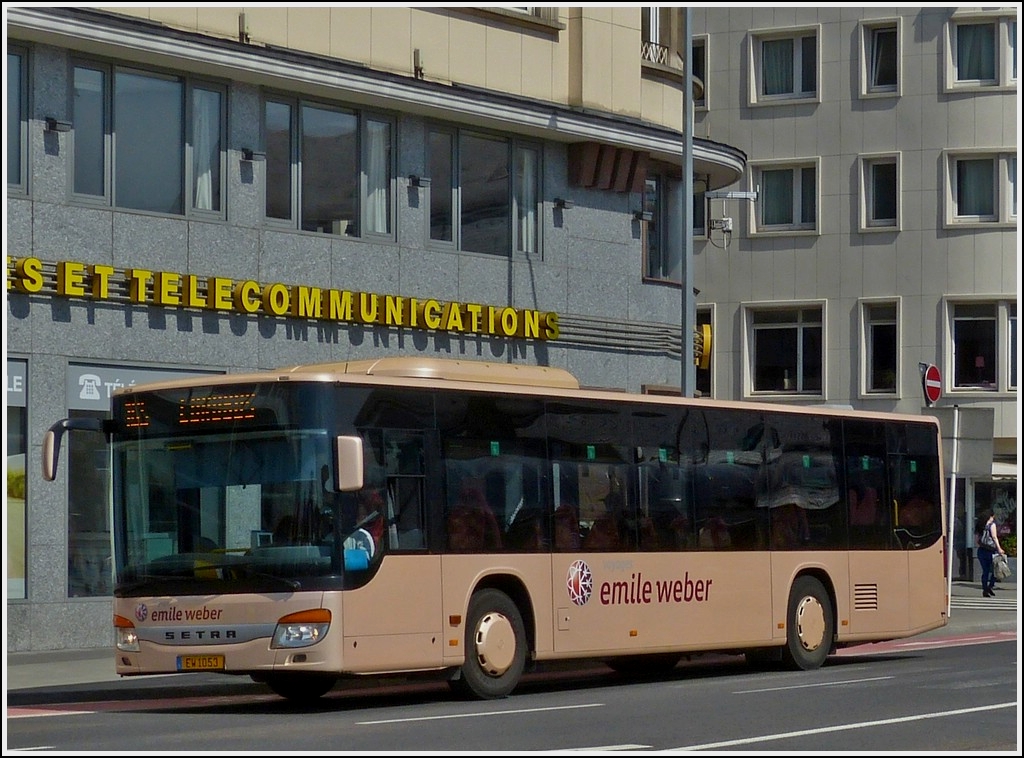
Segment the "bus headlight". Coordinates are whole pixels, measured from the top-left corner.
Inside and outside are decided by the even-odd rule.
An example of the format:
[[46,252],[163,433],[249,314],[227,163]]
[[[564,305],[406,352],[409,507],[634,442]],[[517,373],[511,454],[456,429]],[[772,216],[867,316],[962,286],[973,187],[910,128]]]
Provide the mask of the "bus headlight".
[[331,623],[331,614],[329,610],[323,609],[315,609],[287,615],[278,620],[271,644],[271,648],[299,648],[313,645],[320,641],[327,633]]
[[123,652],[131,652],[135,653],[140,652],[139,638],[132,621],[127,618],[114,614],[115,639],[116,649]]

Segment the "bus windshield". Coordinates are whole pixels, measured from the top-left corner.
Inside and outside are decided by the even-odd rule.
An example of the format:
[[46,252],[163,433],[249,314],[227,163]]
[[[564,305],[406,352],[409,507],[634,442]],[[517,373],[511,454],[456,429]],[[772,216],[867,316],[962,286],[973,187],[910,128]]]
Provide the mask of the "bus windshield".
[[[356,516],[347,506],[352,496],[336,491],[332,479],[332,434],[324,421],[327,404],[310,396],[315,387],[295,393],[281,392],[270,395],[264,390],[208,392],[201,400],[173,390],[134,396],[125,416],[129,422],[116,434],[112,445],[116,517],[122,531],[115,536],[116,580],[118,594],[283,591],[343,586],[346,551],[350,565],[366,565],[379,546],[366,542],[352,543]],[[273,415],[273,429],[263,421]],[[364,555],[352,553],[357,546]]]

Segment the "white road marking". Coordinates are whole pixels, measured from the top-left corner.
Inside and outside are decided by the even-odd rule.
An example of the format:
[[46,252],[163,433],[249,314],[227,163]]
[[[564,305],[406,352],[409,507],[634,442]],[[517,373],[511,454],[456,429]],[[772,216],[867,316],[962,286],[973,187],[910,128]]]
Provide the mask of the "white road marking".
[[566,710],[599,707],[604,707],[604,703],[593,703],[576,705],[540,708],[522,709],[453,714],[424,717],[379,720],[355,722],[360,725],[373,725],[393,723],[419,722],[426,721],[494,716],[498,716]]

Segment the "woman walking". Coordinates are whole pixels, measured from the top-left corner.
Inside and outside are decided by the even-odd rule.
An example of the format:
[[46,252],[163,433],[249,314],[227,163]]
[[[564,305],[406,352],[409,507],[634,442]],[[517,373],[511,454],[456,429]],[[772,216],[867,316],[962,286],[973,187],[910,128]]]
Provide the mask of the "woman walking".
[[998,553],[1005,556],[1005,552],[999,543],[998,530],[992,510],[988,509],[981,514],[984,521],[978,535],[978,558],[982,573],[982,588],[984,597],[994,597],[995,578],[993,568],[994,555]]

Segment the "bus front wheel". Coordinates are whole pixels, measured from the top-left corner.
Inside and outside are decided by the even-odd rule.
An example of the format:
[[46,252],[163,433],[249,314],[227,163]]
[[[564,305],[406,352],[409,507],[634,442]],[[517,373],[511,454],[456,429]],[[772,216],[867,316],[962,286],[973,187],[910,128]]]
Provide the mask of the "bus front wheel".
[[337,681],[336,677],[325,675],[301,674],[267,674],[265,678],[261,677],[274,693],[295,703],[309,703],[314,702],[331,690]]
[[481,699],[495,699],[507,697],[517,685],[526,665],[527,647],[525,627],[519,609],[505,593],[492,589],[485,589],[473,595],[469,605],[465,638],[465,661],[461,668],[459,677],[451,681],[452,688],[460,694]]
[[828,592],[819,580],[810,576],[801,576],[794,582],[789,598],[787,624],[787,643],[783,652],[784,660],[791,669],[810,670],[820,667],[825,661],[832,648],[835,625],[832,603]]

